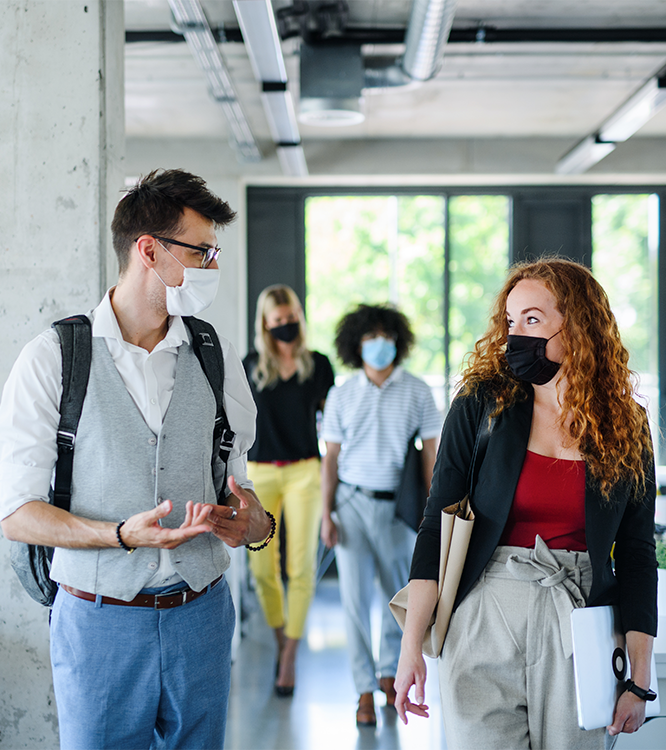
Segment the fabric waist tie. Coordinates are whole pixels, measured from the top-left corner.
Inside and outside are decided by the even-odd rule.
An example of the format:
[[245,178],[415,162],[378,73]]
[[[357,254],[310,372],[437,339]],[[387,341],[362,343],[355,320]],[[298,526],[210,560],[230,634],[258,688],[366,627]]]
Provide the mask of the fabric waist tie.
[[[585,590],[589,591],[592,571],[588,553],[549,549],[541,537],[537,535],[534,548],[498,547],[486,570],[487,574],[496,577],[511,577],[517,580],[536,583],[550,591],[558,618],[562,648],[565,658],[569,658],[573,652],[570,619],[571,610],[586,606]],[[502,567],[507,574],[502,575]]]

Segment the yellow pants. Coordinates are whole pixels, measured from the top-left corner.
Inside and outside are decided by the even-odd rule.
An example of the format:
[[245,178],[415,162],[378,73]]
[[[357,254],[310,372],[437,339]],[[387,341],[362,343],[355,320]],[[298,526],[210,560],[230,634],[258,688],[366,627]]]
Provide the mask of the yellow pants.
[[[299,640],[303,633],[307,613],[314,591],[315,561],[318,544],[321,513],[320,461],[316,457],[280,467],[266,463],[248,462],[248,476],[253,481],[256,493],[265,509],[275,516],[278,526],[274,542],[262,551],[249,553],[250,567],[256,581],[258,597],[264,612],[268,625],[272,628],[284,627],[286,637]],[[287,608],[285,613],[285,598],[280,569],[279,532],[281,519],[283,512],[286,526],[286,568],[288,577]]]

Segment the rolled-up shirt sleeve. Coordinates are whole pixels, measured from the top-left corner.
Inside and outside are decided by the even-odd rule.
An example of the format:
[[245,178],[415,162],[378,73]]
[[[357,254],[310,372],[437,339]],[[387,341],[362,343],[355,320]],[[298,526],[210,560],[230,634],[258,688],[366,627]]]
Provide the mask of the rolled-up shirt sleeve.
[[48,502],[48,494],[57,454],[56,438],[59,421],[59,407],[62,390],[62,370],[59,340],[55,332],[48,330],[25,346],[16,361],[5,384],[0,402],[0,519],[6,518],[24,504],[35,500]]

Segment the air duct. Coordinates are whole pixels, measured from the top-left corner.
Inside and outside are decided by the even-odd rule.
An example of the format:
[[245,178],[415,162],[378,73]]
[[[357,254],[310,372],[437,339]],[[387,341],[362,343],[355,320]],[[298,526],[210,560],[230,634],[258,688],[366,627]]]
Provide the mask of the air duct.
[[361,109],[362,91],[400,87],[415,82],[427,81],[435,75],[443,57],[443,50],[449,35],[455,13],[457,0],[414,0],[406,36],[406,46],[402,59],[379,59],[364,67],[360,43],[328,40],[323,44],[301,44],[301,97],[298,120],[309,125],[334,126],[358,124],[364,119]]
[[402,62],[402,69],[412,80],[427,81],[435,75],[443,57],[443,49],[448,39],[455,13],[457,0],[414,0],[406,37],[406,47]]

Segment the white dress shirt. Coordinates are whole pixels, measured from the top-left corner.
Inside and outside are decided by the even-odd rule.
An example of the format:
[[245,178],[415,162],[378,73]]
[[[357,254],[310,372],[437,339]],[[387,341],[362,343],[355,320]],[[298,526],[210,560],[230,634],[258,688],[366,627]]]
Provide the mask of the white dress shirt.
[[[48,493],[57,456],[56,437],[60,417],[59,408],[62,391],[62,363],[59,339],[55,330],[49,329],[27,344],[20,354],[5,385],[0,403],[0,519],[4,519],[25,503],[36,500],[48,502]],[[92,321],[92,336],[104,338],[122,380],[149,428],[158,435],[173,392],[179,344],[190,339],[181,317],[175,316],[170,319],[167,335],[151,352],[124,341],[111,304],[112,289],[105,296],[98,307],[88,314]],[[225,363],[225,410],[236,437],[229,461],[229,471],[244,488],[254,488],[246,473],[246,454],[254,442],[256,409],[240,358],[229,341],[220,337]],[[177,582],[181,578],[173,571],[167,551],[161,550],[160,566],[149,586],[160,586]]]

